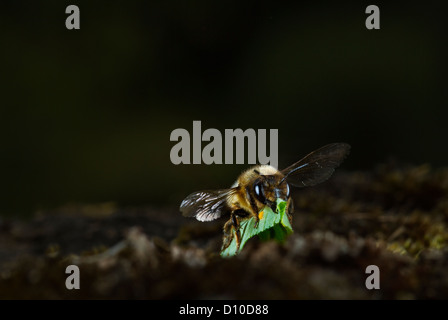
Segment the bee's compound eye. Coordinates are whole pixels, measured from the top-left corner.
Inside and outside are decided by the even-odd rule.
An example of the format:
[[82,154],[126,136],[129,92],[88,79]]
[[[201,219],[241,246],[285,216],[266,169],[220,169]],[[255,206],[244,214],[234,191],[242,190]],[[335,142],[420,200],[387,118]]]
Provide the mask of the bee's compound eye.
[[288,198],[290,195],[290,189],[288,184],[286,182],[286,197]]
[[266,202],[265,193],[264,195],[264,190],[263,186],[261,182],[259,182],[254,185],[254,192],[258,200],[264,203]]
[[258,196],[259,196],[261,195],[261,191],[259,183],[258,185],[257,183],[254,187],[255,194]]

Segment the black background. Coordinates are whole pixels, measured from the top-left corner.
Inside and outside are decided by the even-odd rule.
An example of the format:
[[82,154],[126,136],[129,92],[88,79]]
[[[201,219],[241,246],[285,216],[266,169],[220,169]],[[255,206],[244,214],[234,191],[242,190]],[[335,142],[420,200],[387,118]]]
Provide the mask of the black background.
[[[316,148],[331,142],[343,141],[352,144],[352,153],[341,169],[352,170],[373,170],[375,166],[392,158],[404,164],[430,164],[436,167],[445,166],[448,156],[445,141],[447,134],[446,82],[447,56],[445,12],[441,2],[410,3],[406,2],[382,3],[236,1],[1,1],[0,6],[1,69],[0,74],[0,176],[0,215],[28,215],[39,209],[53,207],[72,202],[93,202],[114,201],[121,205],[178,205],[184,196],[197,189],[228,187],[245,165],[173,165],[168,157],[171,148],[170,133],[177,128],[184,128],[191,132],[193,120],[202,120],[202,128],[279,129],[279,168],[285,167]],[[81,16],[81,30],[67,30],[65,8],[71,4],[79,5]],[[381,30],[366,30],[366,8],[370,3],[380,7]]]

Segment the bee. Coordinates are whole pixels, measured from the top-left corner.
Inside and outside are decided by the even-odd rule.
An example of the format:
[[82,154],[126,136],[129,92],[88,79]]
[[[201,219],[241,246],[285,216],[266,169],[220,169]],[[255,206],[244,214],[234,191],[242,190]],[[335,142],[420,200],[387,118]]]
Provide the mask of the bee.
[[316,185],[328,179],[349,153],[350,145],[343,143],[334,143],[322,147],[310,153],[297,162],[282,170],[278,170],[271,165],[257,165],[243,172],[229,189],[205,190],[192,193],[183,200],[179,208],[184,217],[194,217],[200,221],[212,221],[228,214],[231,218],[223,225],[223,241],[222,250],[228,248],[234,236],[238,251],[241,241],[241,235],[239,230],[240,222],[251,217],[255,218],[255,229],[260,221],[259,212],[266,206],[271,207],[272,211],[276,213],[276,202],[278,198],[287,202],[286,211],[288,219],[292,222],[292,214],[294,210],[290,192],[290,186],[297,187],[306,187]]

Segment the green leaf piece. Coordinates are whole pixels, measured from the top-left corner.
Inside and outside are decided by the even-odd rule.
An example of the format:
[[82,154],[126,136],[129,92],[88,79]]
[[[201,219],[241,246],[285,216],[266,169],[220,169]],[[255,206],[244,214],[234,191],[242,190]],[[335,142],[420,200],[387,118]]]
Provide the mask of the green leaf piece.
[[286,210],[287,202],[277,198],[277,203],[276,212],[273,212],[271,208],[266,205],[259,213],[260,220],[257,228],[255,228],[255,218],[253,217],[240,222],[240,226],[241,242],[239,250],[237,250],[235,237],[233,237],[232,241],[228,247],[220,253],[222,257],[230,257],[239,253],[243,248],[246,242],[251,238],[256,235],[263,241],[274,239],[279,242],[283,242],[289,234],[293,232],[291,225],[287,216]]

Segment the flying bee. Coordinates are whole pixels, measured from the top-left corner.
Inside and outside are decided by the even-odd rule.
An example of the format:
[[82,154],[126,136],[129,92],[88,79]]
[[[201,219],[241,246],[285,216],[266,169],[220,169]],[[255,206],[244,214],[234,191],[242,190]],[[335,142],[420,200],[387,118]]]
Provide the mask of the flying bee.
[[316,185],[328,179],[349,153],[351,147],[345,143],[332,143],[312,152],[294,164],[280,171],[269,165],[257,165],[243,172],[232,186],[226,189],[197,191],[191,194],[184,199],[179,207],[184,217],[194,217],[200,221],[211,221],[229,214],[230,218],[223,226],[224,236],[222,250],[228,248],[234,236],[238,251],[241,241],[241,235],[239,230],[240,222],[244,219],[255,218],[255,225],[257,229],[260,218],[258,213],[266,206],[271,207],[272,211],[276,213],[276,202],[278,198],[287,202],[286,213],[291,223],[294,208],[290,193],[290,185],[294,187],[304,187]]

